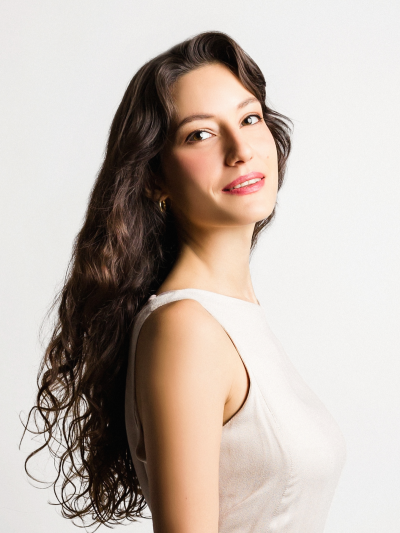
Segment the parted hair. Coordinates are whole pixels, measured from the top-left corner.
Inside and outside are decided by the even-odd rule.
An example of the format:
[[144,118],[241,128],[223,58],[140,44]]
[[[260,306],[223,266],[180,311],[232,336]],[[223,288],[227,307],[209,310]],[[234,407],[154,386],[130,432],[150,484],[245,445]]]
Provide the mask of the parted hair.
[[[56,308],[56,318],[39,368],[37,397],[24,425],[29,432],[41,435],[43,443],[26,458],[25,467],[29,475],[28,462],[36,453],[47,449],[54,457],[57,475],[52,482],[55,496],[64,517],[81,520],[85,526],[112,525],[142,518],[146,504],[129,450],[124,417],[124,397],[130,332],[136,316],[151,294],[158,289],[174,265],[179,249],[178,229],[171,209],[160,210],[158,202],[147,195],[146,190],[155,190],[162,179],[161,152],[169,137],[174,117],[172,87],[179,77],[203,65],[218,62],[226,66],[261,103],[264,119],[275,141],[278,157],[278,190],[282,185],[290,149],[291,120],[268,107],[266,100],[266,83],[260,68],[230,36],[218,31],[202,32],[176,45],[145,63],[132,78],[112,121],[103,161],[91,191],[83,224],[74,241],[72,253],[63,285],[52,303],[47,316]],[[255,224],[251,245],[252,251],[260,233],[275,217],[275,208],[269,217]]]

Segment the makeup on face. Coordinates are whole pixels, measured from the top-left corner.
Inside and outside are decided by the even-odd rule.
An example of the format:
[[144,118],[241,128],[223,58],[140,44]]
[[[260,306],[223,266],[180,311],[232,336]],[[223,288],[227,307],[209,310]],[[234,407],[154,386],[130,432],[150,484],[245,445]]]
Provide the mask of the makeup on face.
[[264,119],[261,102],[244,87],[240,82],[224,65],[209,65],[192,71],[179,79],[175,86],[173,95],[176,112],[170,142],[163,156],[163,167],[171,203],[177,213],[194,222],[213,227],[217,224],[247,224],[267,217],[275,205],[278,177],[276,150],[274,139]]
[[239,195],[250,194],[258,191],[264,186],[265,182],[265,177],[262,173],[258,172],[251,172],[247,174],[239,177],[224,187],[222,190],[225,193]]

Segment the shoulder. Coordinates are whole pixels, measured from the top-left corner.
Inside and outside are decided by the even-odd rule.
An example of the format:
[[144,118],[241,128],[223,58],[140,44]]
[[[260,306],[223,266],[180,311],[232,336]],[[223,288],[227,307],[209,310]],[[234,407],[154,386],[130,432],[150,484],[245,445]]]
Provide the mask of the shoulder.
[[148,364],[160,364],[164,361],[170,363],[179,362],[196,365],[200,365],[208,362],[212,367],[224,366],[226,372],[226,366],[229,362],[231,357],[232,343],[220,324],[197,300],[183,299],[163,305],[153,311],[145,321],[141,329],[138,340],[137,353],[146,352],[146,360]]
[[153,311],[145,321],[140,332],[136,349],[136,382],[139,412],[141,412],[140,404],[148,403],[148,396],[154,393],[173,394],[177,387],[187,390],[203,390],[205,394],[209,394],[212,387],[224,405],[229,396],[233,379],[235,350],[230,339],[218,321],[196,300],[184,299],[163,305]]
[[140,336],[143,342],[150,343],[162,338],[163,340],[176,339],[176,334],[179,334],[180,341],[197,339],[207,333],[206,341],[211,334],[212,338],[221,336],[224,332],[221,326],[218,322],[198,301],[191,299],[182,299],[162,305],[153,311],[145,321],[140,332]]

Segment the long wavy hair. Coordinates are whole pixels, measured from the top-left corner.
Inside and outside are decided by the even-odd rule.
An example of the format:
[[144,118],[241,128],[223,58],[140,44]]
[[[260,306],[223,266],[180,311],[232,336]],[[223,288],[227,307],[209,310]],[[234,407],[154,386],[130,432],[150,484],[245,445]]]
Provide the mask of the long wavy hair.
[[[25,469],[30,476],[27,462],[41,450],[48,449],[55,459],[56,477],[52,483],[57,502],[61,507],[63,516],[72,519],[80,518],[86,525],[96,526],[103,524],[110,526],[142,517],[146,504],[129,450],[124,418],[124,398],[130,331],[136,316],[151,294],[158,289],[174,265],[180,246],[174,216],[169,206],[165,213],[160,210],[158,202],[150,198],[146,190],[154,191],[162,178],[161,152],[170,134],[174,116],[174,108],[171,89],[179,77],[203,65],[218,62],[228,67],[238,78],[246,89],[256,96],[262,105],[263,117],[275,140],[278,156],[278,190],[282,185],[290,149],[291,120],[270,108],[266,103],[265,80],[259,67],[232,38],[222,32],[213,31],[199,34],[176,45],[147,62],[138,70],[129,84],[112,122],[104,158],[91,192],[83,225],[76,237],[64,284],[51,305],[49,313],[57,307],[57,316],[38,374],[38,392],[24,429],[42,436],[43,444],[32,452],[25,461]],[[252,251],[260,233],[275,216],[275,208],[269,217],[256,223],[251,244]]]

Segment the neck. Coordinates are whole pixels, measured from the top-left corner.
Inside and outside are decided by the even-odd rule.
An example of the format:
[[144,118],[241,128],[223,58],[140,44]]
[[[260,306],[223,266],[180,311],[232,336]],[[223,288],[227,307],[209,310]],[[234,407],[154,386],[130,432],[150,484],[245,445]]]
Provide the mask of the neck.
[[179,256],[170,273],[157,292],[186,288],[197,288],[231,296],[256,303],[257,301],[252,284],[249,265],[251,241],[255,223],[246,226],[209,228],[205,229],[198,228],[189,235],[185,235]]

